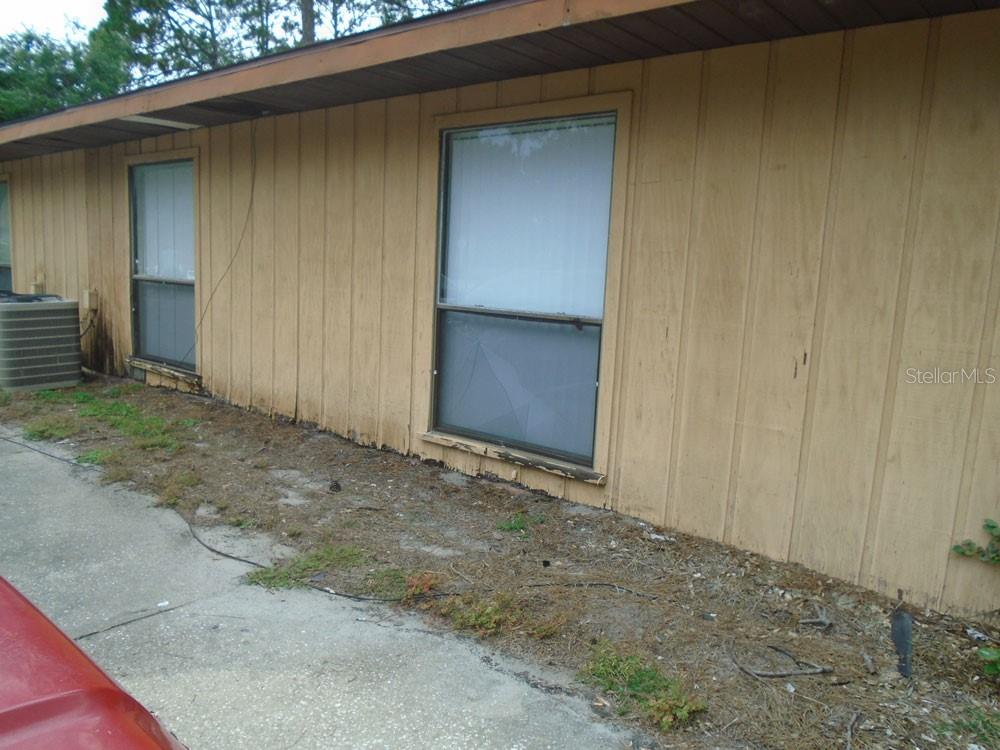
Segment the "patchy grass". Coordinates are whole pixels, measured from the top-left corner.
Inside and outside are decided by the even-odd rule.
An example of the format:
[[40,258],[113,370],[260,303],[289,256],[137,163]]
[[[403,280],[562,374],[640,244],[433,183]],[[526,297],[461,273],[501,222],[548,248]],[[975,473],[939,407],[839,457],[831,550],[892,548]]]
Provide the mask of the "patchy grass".
[[389,568],[376,571],[366,578],[364,586],[367,593],[386,598],[403,599],[407,590],[407,572],[400,568]]
[[118,400],[96,400],[83,407],[79,412],[82,417],[94,419],[114,429],[131,438],[136,447],[143,450],[162,449],[172,453],[182,448],[182,442],[178,438],[176,426],[162,417],[144,414],[134,405]]
[[469,595],[450,599],[442,603],[437,610],[450,620],[455,628],[474,632],[480,636],[494,635],[506,629],[514,627],[522,620],[524,615],[511,594],[501,593],[491,598],[483,598],[477,595]]
[[10,405],[12,398],[11,394],[7,391],[0,389],[0,408]]
[[103,483],[107,484],[111,484],[129,481],[133,479],[133,472],[127,465],[114,463],[106,466],[102,478]]
[[115,399],[139,393],[143,390],[144,386],[138,383],[127,383],[108,387],[102,391],[102,395],[107,398]]
[[24,426],[24,435],[31,440],[60,440],[68,438],[80,432],[80,426],[77,421],[68,417],[52,416],[50,417],[43,417],[32,421]]
[[160,494],[167,503],[176,502],[183,498],[186,490],[197,486],[202,483],[202,477],[196,472],[191,470],[182,469],[169,472],[163,479],[161,487]]
[[536,624],[529,628],[527,632],[533,638],[540,640],[545,640],[553,637],[559,633],[567,623],[568,619],[565,615],[557,615]]
[[104,466],[116,462],[119,457],[116,451],[109,449],[94,449],[77,456],[76,461],[81,464]]
[[306,585],[311,577],[326,570],[337,568],[341,569],[357,567],[366,563],[368,559],[363,550],[351,545],[327,545],[272,567],[258,569],[246,575],[248,582],[270,589],[281,589],[302,587]]
[[533,516],[527,514],[520,510],[506,520],[497,524],[497,528],[502,531],[525,533],[530,527],[544,523],[545,517],[541,515]]
[[628,655],[605,640],[596,645],[589,660],[580,677],[614,697],[620,713],[639,712],[663,731],[667,731],[676,725],[687,721],[692,715],[705,709],[704,702],[688,693],[678,679],[664,675],[659,668],[636,655]]
[[963,714],[952,720],[941,724],[938,728],[938,733],[951,738],[960,737],[967,741],[971,740],[985,748],[1000,748],[1000,710],[987,710],[980,708],[969,708]]

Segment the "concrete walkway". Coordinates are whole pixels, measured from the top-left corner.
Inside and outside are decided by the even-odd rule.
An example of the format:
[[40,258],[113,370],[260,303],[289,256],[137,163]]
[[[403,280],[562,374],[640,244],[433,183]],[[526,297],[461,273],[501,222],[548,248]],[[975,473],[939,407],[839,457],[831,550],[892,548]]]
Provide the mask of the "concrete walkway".
[[[240,582],[248,566],[216,555],[198,545],[177,513],[154,507],[151,498],[122,488],[99,485],[97,471],[42,454],[28,446],[65,457],[57,446],[28,443],[0,425],[0,574],[12,581],[193,750],[299,750],[341,748],[629,748],[631,737],[596,719],[586,702],[563,691],[567,678],[497,656],[468,639],[436,631],[421,620],[380,607],[362,606],[309,590],[273,594]],[[268,540],[228,536],[226,550],[249,557],[267,555]]]

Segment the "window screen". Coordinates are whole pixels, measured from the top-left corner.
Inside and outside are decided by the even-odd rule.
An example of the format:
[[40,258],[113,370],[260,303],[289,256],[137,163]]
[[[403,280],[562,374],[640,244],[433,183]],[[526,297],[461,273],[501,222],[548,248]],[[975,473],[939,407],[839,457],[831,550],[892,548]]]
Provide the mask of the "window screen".
[[0,291],[12,291],[11,254],[11,221],[9,187],[8,183],[0,180]]
[[194,296],[195,265],[194,192],[193,162],[188,161],[133,166],[131,173],[132,182],[133,242],[134,250],[133,293],[136,353],[142,358],[195,369],[195,319]]
[[615,125],[615,115],[596,115],[454,131],[445,134],[444,203],[438,309],[435,424],[437,428],[588,464],[592,463],[610,212]]

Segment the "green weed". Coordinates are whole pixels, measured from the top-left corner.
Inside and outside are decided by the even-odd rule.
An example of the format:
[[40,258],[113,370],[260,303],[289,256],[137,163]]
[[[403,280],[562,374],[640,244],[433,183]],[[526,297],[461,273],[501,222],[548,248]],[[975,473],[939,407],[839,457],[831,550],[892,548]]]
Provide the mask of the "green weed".
[[271,589],[295,588],[305,586],[313,575],[331,569],[346,569],[360,566],[367,562],[367,555],[360,548],[350,545],[328,545],[274,566],[258,569],[247,575],[248,582]]
[[77,462],[81,464],[96,465],[105,465],[112,462],[118,457],[115,451],[106,449],[94,449],[77,456]]
[[96,400],[96,397],[88,391],[80,389],[65,389],[55,390],[45,389],[32,393],[32,399],[41,403],[58,404],[81,404],[90,403]]
[[525,533],[531,526],[533,526],[544,523],[545,519],[543,515],[531,516],[523,512],[517,512],[507,520],[497,524],[497,528],[502,531]]
[[679,680],[665,675],[654,665],[635,655],[628,655],[617,649],[609,641],[603,641],[594,648],[590,660],[581,675],[583,679],[615,697],[620,713],[636,710],[659,727],[663,731],[667,731],[677,724],[687,721],[692,715],[705,709],[703,701],[688,694]]
[[7,391],[0,389],[0,408],[8,406],[11,402],[12,398],[11,394]]
[[986,563],[1000,566],[1000,525],[994,519],[986,519],[982,526],[988,537],[988,541],[985,547],[969,539],[953,546],[951,551],[961,556],[977,558]]

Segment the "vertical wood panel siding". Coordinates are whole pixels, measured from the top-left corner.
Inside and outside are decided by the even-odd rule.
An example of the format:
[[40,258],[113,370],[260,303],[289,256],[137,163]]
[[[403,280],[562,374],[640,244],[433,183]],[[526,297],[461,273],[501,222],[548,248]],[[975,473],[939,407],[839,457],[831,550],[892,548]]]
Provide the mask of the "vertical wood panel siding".
[[[127,156],[195,147],[199,152],[198,362],[207,389],[232,403],[313,422],[360,441],[441,460],[465,472],[492,474],[811,567],[892,594],[900,587],[916,602],[964,612],[1000,608],[995,572],[948,554],[951,541],[976,535],[983,518],[1000,514],[1000,384],[913,385],[906,369],[1000,368],[1000,56],[1000,11],[983,12],[579,70],[264,119],[131,143],[0,164],[11,180],[15,283],[74,297],[96,288],[101,312],[84,343],[91,366],[121,373],[131,350]],[[439,168],[435,116],[619,91],[633,91],[623,253],[610,271],[605,355],[614,358],[608,444],[608,483],[596,486],[426,442],[419,436],[429,427]]]

